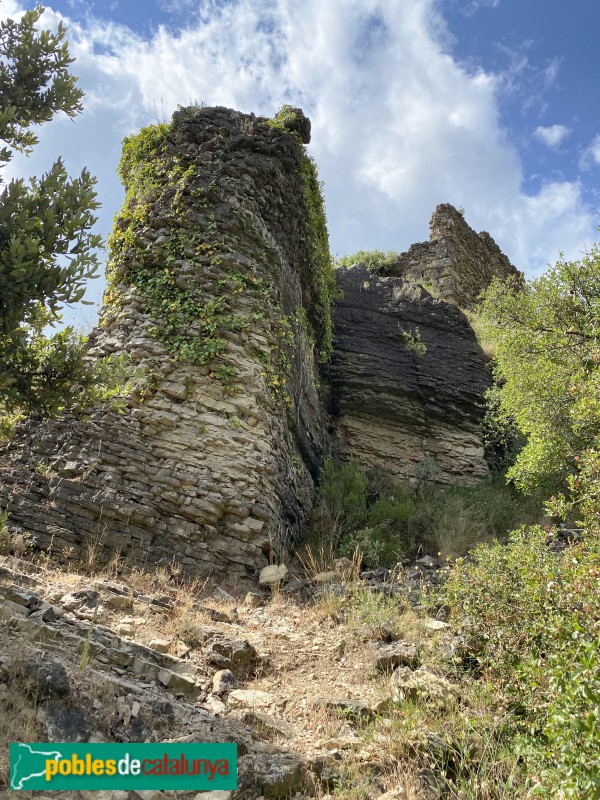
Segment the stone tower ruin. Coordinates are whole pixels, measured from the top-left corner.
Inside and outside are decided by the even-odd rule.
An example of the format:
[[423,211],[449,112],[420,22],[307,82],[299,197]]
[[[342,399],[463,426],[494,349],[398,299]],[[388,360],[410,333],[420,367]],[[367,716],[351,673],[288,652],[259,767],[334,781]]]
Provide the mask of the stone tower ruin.
[[310,124],[299,111],[275,123],[222,108],[178,110],[171,124],[146,129],[125,143],[121,172],[128,196],[115,225],[101,323],[91,336],[91,357],[125,354],[144,376],[121,412],[96,409],[87,420],[67,414],[57,420],[29,419],[8,451],[10,465],[2,472],[0,505],[8,509],[10,521],[29,531],[39,545],[65,557],[96,559],[101,563],[117,555],[137,565],[175,562],[187,572],[246,576],[295,536],[313,501],[314,481],[326,443],[324,410],[318,393],[317,354],[327,338],[326,274],[319,274],[319,210],[315,205],[312,168],[300,139],[308,140]]

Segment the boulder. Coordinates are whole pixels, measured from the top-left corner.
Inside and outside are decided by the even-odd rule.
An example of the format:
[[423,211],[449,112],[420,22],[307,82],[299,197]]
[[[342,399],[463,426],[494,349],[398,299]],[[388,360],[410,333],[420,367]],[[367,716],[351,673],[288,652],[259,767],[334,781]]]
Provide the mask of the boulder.
[[450,704],[456,700],[456,687],[446,679],[437,675],[425,666],[413,671],[407,667],[401,666],[393,671],[391,678],[391,685],[392,699],[396,702],[420,699],[445,705]]
[[245,597],[244,604],[250,607],[255,608],[264,606],[266,602],[266,597],[262,593],[254,592],[248,592]]
[[161,669],[158,673],[157,679],[163,686],[176,694],[197,694],[198,688],[193,678],[173,672],[167,669]]
[[56,660],[43,651],[38,651],[27,656],[22,666],[22,674],[28,682],[31,691],[36,697],[41,698],[53,696],[66,696],[70,690],[69,677],[64,667]]
[[373,661],[375,668],[382,672],[392,672],[396,667],[403,666],[413,668],[417,667],[420,662],[419,650],[416,645],[403,641],[396,641],[391,643],[377,643],[373,648]]
[[160,653],[166,653],[169,651],[171,644],[170,640],[166,639],[152,639],[149,644],[150,648]]
[[203,653],[208,662],[224,669],[248,669],[253,665],[256,655],[256,650],[247,640],[233,639],[220,634],[215,634],[204,644]]
[[255,783],[265,799],[276,800],[288,798],[301,789],[304,781],[303,762],[291,756],[281,755],[273,755],[261,765],[257,765]]
[[243,719],[245,723],[259,730],[263,730],[286,737],[288,739],[292,739],[297,735],[295,729],[286,721],[260,711],[252,710],[245,713]]
[[44,724],[49,742],[67,742],[71,743],[88,742],[93,728],[93,721],[84,711],[75,707],[69,707],[59,700],[47,702],[43,710]]
[[216,694],[220,694],[233,689],[237,686],[237,680],[233,674],[229,669],[224,669],[216,672],[213,677],[212,684],[212,691]]
[[288,573],[288,568],[284,563],[279,565],[269,565],[261,570],[259,578],[259,586],[264,587],[276,587],[284,581]]
[[271,693],[258,690],[251,690],[235,689],[228,694],[228,704],[233,707],[245,707],[249,708],[262,707],[267,707],[273,705],[276,700],[275,696]]

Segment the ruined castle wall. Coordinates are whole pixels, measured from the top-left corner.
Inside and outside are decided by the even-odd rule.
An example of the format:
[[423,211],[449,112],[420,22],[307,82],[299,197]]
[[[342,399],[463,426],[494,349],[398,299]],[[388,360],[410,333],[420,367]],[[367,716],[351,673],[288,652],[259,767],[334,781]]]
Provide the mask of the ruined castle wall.
[[520,275],[487,232],[476,233],[467,223],[462,214],[449,204],[443,204],[436,208],[430,221],[430,241],[411,245],[410,249],[401,255],[391,273],[430,287],[437,297],[465,308],[473,306],[480,294],[495,276],[504,279]]
[[[310,168],[300,137],[283,125],[218,107],[177,111],[172,124],[148,129],[125,144],[122,172],[128,192],[112,238],[108,288],[99,326],[91,336],[91,357],[126,354],[138,377],[120,412],[95,408],[84,418],[69,413],[57,420],[28,419],[1,457],[0,508],[9,510],[9,525],[29,531],[39,545],[59,556],[105,562],[116,555],[141,566],[174,562],[187,573],[228,575],[233,579],[251,575],[296,534],[313,501],[313,483],[325,446],[325,414],[318,392],[316,351],[327,345],[326,280],[317,261],[324,242],[315,233],[315,197],[311,197]],[[308,121],[300,115],[297,129],[307,140]]]

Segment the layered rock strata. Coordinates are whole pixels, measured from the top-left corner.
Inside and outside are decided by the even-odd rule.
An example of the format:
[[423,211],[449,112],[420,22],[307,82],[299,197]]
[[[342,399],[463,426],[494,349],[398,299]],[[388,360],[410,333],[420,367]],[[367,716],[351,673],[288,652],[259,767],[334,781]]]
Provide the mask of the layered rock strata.
[[454,305],[435,299],[422,287],[396,277],[378,277],[358,263],[349,269],[337,269],[337,282],[344,296],[334,306],[335,338],[330,373],[335,403],[335,452],[341,460],[356,459],[367,465],[384,467],[403,480],[429,479],[441,483],[472,483],[488,473],[479,426],[483,410],[483,396],[489,384],[485,358],[466,316]]
[[103,563],[114,557],[141,565],[174,563],[186,573],[228,575],[233,580],[253,573],[296,535],[313,499],[313,483],[325,445],[325,414],[319,397],[315,352],[327,340],[327,304],[321,295],[328,276],[318,273],[317,252],[326,246],[314,192],[315,180],[301,140],[309,138],[310,122],[294,109],[275,122],[221,108],[191,109],[177,111],[171,124],[147,129],[126,142],[121,170],[128,194],[113,235],[108,288],[99,328],[91,335],[91,357],[126,354],[132,367],[138,367],[137,388],[127,397],[122,413],[96,408],[87,419],[68,414],[57,420],[28,419],[2,454],[0,508],[8,510],[9,525],[29,531],[37,544],[59,555]]

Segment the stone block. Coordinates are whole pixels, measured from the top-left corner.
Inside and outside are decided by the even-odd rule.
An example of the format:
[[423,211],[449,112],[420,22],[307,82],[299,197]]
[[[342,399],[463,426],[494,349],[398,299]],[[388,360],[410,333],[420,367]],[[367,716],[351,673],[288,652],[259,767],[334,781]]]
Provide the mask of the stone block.
[[158,673],[157,679],[165,687],[176,694],[182,694],[187,695],[197,693],[198,689],[194,679],[188,677],[171,671],[166,669],[161,669]]

